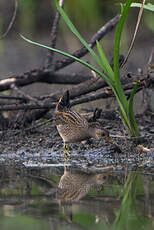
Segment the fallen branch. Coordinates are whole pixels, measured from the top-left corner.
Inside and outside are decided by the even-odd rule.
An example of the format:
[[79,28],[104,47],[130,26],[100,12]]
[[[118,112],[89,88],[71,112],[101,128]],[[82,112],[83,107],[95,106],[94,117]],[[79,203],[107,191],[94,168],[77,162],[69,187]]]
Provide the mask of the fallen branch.
[[[87,102],[105,98],[114,97],[114,95],[112,91],[107,87],[100,92],[98,92],[94,90],[92,94],[90,90],[90,93],[87,91],[86,95],[79,97],[79,93],[78,95],[74,95],[74,94],[70,92],[70,98],[72,99],[70,103],[72,107],[73,106],[79,104],[81,104]],[[22,110],[26,110],[24,111],[30,110],[34,110],[32,109],[39,110],[47,110],[55,108],[57,99],[54,102],[51,103],[51,97],[53,101],[53,97],[51,96],[47,96],[50,97],[43,102],[42,105],[31,104],[27,104],[5,105],[0,106],[0,111],[5,111]],[[136,83],[135,81],[131,83],[125,83],[123,87],[126,92],[126,94],[129,98],[132,89]],[[138,92],[143,89],[144,86],[145,88],[145,79],[141,81],[140,86],[137,91]],[[57,94],[55,94],[54,96],[56,99],[57,95]],[[62,95],[62,91],[61,93],[60,97]],[[71,92],[71,89],[70,90]],[[80,93],[80,90],[79,91]]]
[[17,0],[15,0],[15,6],[14,10],[13,15],[9,24],[6,31],[4,32],[0,38],[0,40],[1,40],[6,37],[9,32],[11,29],[15,20],[17,12],[18,7],[18,3]]
[[7,79],[0,80],[0,91],[8,90],[10,89],[12,84],[14,84],[19,87],[27,86],[28,85],[38,82],[54,84],[78,84],[81,82],[83,82],[91,78],[93,76],[87,75],[75,74],[66,74],[56,73],[52,73],[49,71],[45,71],[40,69],[36,69],[18,76],[6,78]]
[[[89,76],[84,78],[85,77],[81,77],[81,75],[75,74],[74,75],[70,74],[69,75],[56,73],[43,68],[44,69],[35,69],[25,73],[18,76],[13,76],[3,80],[0,80],[0,91],[2,91],[7,90],[11,88],[11,84],[15,84],[16,86],[21,87],[37,82],[41,82],[53,84],[53,83],[60,84],[77,84],[86,80],[90,77]],[[98,30],[96,34],[92,37],[89,43],[90,47],[93,48],[96,44],[96,40],[99,40],[115,27],[118,22],[120,18],[120,16],[118,15],[105,24],[100,30]],[[59,70],[69,65],[74,62],[74,60],[69,58],[65,58],[60,61],[59,60],[55,62],[55,68],[54,66],[55,71]],[[73,55],[79,58],[80,58],[84,56],[88,53],[88,50],[84,47],[83,47],[72,54]]]

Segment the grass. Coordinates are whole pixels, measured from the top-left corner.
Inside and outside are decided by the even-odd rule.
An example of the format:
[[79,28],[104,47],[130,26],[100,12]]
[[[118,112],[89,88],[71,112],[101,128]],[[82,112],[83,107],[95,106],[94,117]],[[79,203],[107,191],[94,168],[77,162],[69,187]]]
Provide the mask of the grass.
[[133,109],[133,101],[136,90],[139,84],[139,81],[135,84],[130,96],[128,100],[126,96],[120,79],[119,62],[120,44],[123,30],[125,22],[132,4],[133,0],[127,0],[125,5],[123,5],[121,16],[120,20],[117,26],[114,43],[114,68],[112,69],[107,58],[106,57],[100,43],[97,40],[97,53],[92,49],[90,48],[88,44],[83,38],[77,30],[63,9],[59,5],[57,0],[56,2],[56,6],[62,17],[70,29],[80,41],[88,50],[98,65],[102,69],[100,70],[94,66],[80,59],[60,50],[52,48],[30,40],[21,35],[22,38],[28,42],[41,47],[46,48],[53,51],[73,59],[78,62],[92,70],[102,78],[111,88],[116,98],[119,105],[121,118],[128,132],[131,137],[139,137],[140,135],[139,129],[136,121]]

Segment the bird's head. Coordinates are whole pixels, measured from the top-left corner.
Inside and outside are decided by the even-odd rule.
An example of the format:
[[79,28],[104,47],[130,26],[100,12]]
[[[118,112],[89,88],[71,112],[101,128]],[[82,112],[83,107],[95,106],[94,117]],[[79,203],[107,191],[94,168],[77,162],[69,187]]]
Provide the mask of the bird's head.
[[106,129],[101,127],[101,125],[97,122],[93,122],[89,123],[89,133],[90,137],[97,138],[97,139],[106,138],[107,141],[109,141],[109,133]]

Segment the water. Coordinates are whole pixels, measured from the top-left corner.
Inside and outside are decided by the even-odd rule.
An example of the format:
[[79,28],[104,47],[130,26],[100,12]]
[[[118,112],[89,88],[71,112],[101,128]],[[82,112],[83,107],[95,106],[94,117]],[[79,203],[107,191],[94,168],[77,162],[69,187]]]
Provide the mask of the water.
[[112,172],[111,170],[104,172],[98,174],[80,171],[76,169],[59,167],[39,169],[40,168],[29,168],[14,166],[1,166],[0,173],[0,230],[28,230],[35,229],[39,230],[58,229],[129,229],[154,229],[154,207],[153,203],[154,189],[153,175],[144,175],[140,172]]

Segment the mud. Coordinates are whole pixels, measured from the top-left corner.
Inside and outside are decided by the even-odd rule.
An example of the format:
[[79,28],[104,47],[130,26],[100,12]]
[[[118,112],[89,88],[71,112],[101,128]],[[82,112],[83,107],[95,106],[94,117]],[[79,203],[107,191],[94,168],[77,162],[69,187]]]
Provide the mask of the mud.
[[[135,143],[134,140],[126,136],[124,128],[120,119],[114,116],[110,116],[110,120],[106,119],[105,114],[100,119],[100,123],[109,130],[111,136],[116,135],[121,137],[111,137],[111,141],[114,145],[109,143],[104,139],[100,140],[91,139],[90,143],[85,142],[72,144],[69,145],[69,152],[71,156],[67,162],[63,152],[63,143],[61,138],[58,133],[54,123],[49,123],[43,120],[39,121],[39,125],[34,123],[30,128],[21,130],[15,130],[3,131],[1,132],[0,151],[0,163],[7,165],[13,164],[18,165],[22,165],[26,167],[44,168],[45,167],[60,167],[66,165],[83,169],[81,170],[100,171],[106,167],[112,167],[117,170],[117,169],[122,170],[127,166],[129,170],[132,170],[138,166],[147,170],[153,170],[154,162],[154,137],[153,139],[154,130],[151,125],[153,117],[142,116],[138,116],[137,120],[141,131],[141,143]],[[115,144],[122,151],[120,152],[114,146]]]

